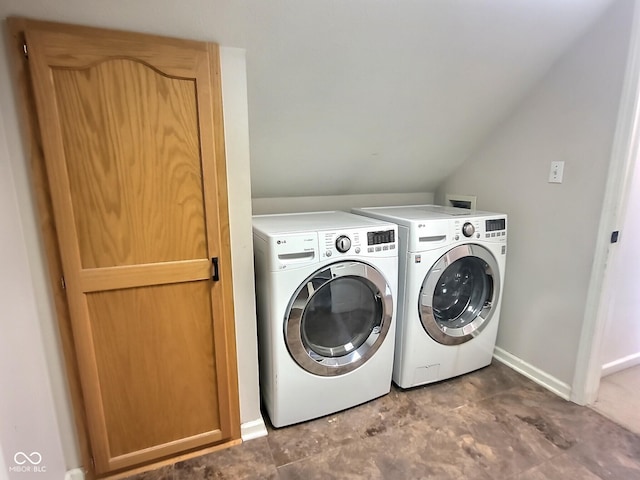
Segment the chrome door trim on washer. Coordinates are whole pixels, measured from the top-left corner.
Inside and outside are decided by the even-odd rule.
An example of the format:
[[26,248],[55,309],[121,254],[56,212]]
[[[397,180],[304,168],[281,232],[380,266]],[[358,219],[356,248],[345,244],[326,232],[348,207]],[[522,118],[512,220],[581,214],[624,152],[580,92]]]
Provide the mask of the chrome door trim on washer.
[[[393,311],[393,300],[391,290],[383,275],[373,267],[365,263],[356,261],[342,261],[327,266],[317,271],[306,279],[295,292],[285,314],[284,332],[285,342],[292,357],[301,367],[310,372],[322,376],[338,376],[354,370],[366,362],[380,347],[389,332]],[[368,327],[358,335],[356,344],[346,342],[338,348],[313,346],[305,329],[307,321],[304,316],[313,314],[313,302],[322,302],[326,308],[327,298],[332,301],[332,290],[338,292],[339,282],[348,282],[352,288],[362,288],[361,292],[365,295],[370,295],[369,299],[375,303],[372,318],[368,319]]]
[[[498,264],[491,252],[481,245],[473,244],[466,244],[454,247],[442,256],[431,268],[425,277],[419,295],[418,307],[420,320],[427,333],[437,342],[447,345],[456,345],[464,343],[479,335],[488,324],[495,310],[493,306],[497,305],[500,289],[500,277]],[[472,283],[476,281],[482,283],[471,286],[476,289],[475,298],[460,296],[458,292],[450,294],[452,299],[451,304],[461,302],[455,309],[460,312],[454,319],[444,320],[433,310],[439,311],[434,300],[437,293],[447,293],[448,282],[460,284],[465,283],[459,279],[460,273],[456,272],[457,277],[452,279],[443,278],[447,269],[457,262],[468,262],[477,273],[481,272],[482,279],[470,278]],[[482,290],[478,295],[478,286]]]

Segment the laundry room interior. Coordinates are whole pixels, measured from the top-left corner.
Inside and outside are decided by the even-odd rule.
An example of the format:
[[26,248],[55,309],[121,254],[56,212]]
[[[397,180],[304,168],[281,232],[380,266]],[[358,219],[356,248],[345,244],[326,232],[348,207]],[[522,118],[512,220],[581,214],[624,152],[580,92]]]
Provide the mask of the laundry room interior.
[[[640,417],[633,407],[640,382],[639,257],[633,246],[640,221],[640,168],[634,168],[638,149],[637,122],[640,110],[640,0],[533,1],[410,1],[188,0],[180,2],[65,0],[60,2],[4,0],[0,6],[3,29],[0,77],[0,210],[2,214],[2,352],[0,356],[0,480],[18,478],[18,453],[38,452],[50,478],[74,480],[91,477],[91,443],[77,403],[82,387],[64,354],[74,336],[59,326],[59,282],[52,286],[46,241],[41,232],[51,220],[40,213],[38,180],[33,177],[33,150],[21,96],[16,37],[5,19],[24,18],[209,42],[219,44],[230,253],[233,314],[238,423],[234,449],[274,433],[261,402],[252,216],[344,211],[365,207],[420,205],[452,206],[451,198],[472,202],[476,210],[507,215],[508,236],[499,325],[492,364],[508,377],[514,372],[554,398],[598,412],[630,433],[623,435],[637,454]],[[640,458],[627,459],[630,476],[610,478],[640,478]],[[560,179],[551,179],[557,162],[562,162]],[[390,397],[404,392],[393,386]],[[116,467],[113,479],[125,477]],[[165,478],[182,478],[173,470]]]

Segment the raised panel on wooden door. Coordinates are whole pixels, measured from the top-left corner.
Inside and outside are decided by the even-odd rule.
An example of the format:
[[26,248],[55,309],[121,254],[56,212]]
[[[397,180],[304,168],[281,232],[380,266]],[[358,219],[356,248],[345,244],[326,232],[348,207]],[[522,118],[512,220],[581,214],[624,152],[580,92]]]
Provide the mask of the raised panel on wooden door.
[[211,257],[229,258],[225,205],[218,205],[224,170],[216,162],[216,139],[214,117],[216,51],[208,44],[81,28],[64,28],[60,30],[27,30],[30,65],[59,239],[91,441],[98,473],[139,464],[153,459],[228,439],[237,434],[237,390],[233,392],[235,369],[233,346],[229,342],[232,327],[230,277],[211,282]]
[[[78,236],[82,269],[208,258],[207,251],[199,144],[195,80],[169,78],[138,61],[116,59],[100,63],[84,70],[52,69],[65,152],[72,205]],[[76,124],[87,125],[86,129],[75,128]]]
[[176,285],[163,285],[90,293],[87,298],[91,320],[100,384],[104,391],[121,393],[121,385],[127,386],[124,395],[104,395],[103,400],[111,455],[117,457],[182,438],[195,436],[217,429],[220,421],[216,407],[215,368],[213,361],[212,324],[202,320],[212,317],[207,282],[186,282]]

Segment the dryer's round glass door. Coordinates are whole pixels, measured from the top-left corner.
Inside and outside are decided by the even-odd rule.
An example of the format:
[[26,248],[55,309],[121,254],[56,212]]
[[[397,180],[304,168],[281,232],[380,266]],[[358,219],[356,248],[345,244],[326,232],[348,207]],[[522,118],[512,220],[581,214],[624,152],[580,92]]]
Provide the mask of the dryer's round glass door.
[[500,290],[500,284],[497,262],[491,253],[485,248],[479,245],[461,245],[450,250],[434,264],[424,279],[419,297],[419,307],[420,318],[424,328],[432,338],[442,344],[455,345],[468,341],[479,334],[487,325],[493,314]]
[[340,375],[359,367],[377,351],[387,334],[391,324],[393,304],[390,288],[382,275],[371,266],[360,262],[347,261],[333,264],[317,272],[305,280],[296,292],[288,308],[285,323],[285,339],[290,353],[297,363],[311,373],[324,376]]

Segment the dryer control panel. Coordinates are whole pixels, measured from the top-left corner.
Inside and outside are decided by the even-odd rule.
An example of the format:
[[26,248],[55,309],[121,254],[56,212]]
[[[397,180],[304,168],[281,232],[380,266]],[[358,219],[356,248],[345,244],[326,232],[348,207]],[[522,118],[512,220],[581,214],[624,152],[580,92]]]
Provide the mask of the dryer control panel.
[[333,257],[346,255],[353,256],[363,255],[366,256],[397,256],[397,227],[380,230],[355,229],[336,231],[329,231],[319,232],[322,254],[322,258],[329,259]]
[[[485,220],[485,234],[486,238],[497,236],[506,236],[506,218],[498,218],[496,219],[489,219]],[[496,231],[496,235],[491,234]]]

